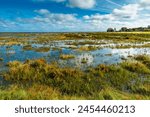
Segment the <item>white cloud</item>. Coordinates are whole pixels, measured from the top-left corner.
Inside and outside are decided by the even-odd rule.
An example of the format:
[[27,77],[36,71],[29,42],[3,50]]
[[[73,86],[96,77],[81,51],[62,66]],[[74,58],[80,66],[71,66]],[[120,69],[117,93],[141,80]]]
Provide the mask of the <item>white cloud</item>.
[[140,4],[146,5],[150,5],[150,1],[148,0],[140,0]]
[[39,10],[35,10],[36,14],[37,13],[39,14],[35,17],[31,18],[17,18],[17,22],[18,22],[23,26],[21,27],[29,26],[29,24],[33,26],[32,29],[36,30],[40,30],[39,29],[43,31],[64,31],[68,30],[72,31],[69,29],[76,29],[76,26],[80,24],[83,24],[75,17],[78,15],[74,14],[70,14],[56,13],[52,13],[46,9],[41,9]]
[[[149,15],[150,10],[149,8],[150,4],[150,0],[140,0],[140,1],[134,4],[128,4],[121,7],[118,7],[112,10],[110,13],[106,14],[100,14],[98,13],[90,15],[86,15],[79,18],[77,14],[71,14],[57,13],[53,13],[46,9],[35,10],[34,12],[38,15],[37,16],[30,18],[17,18],[14,24],[12,23],[14,22],[2,21],[0,19],[0,25],[3,27],[0,29],[4,28],[6,29],[11,28],[16,29],[14,30],[20,29],[24,31],[62,31],[60,32],[67,31],[106,31],[107,28],[112,27],[119,29],[124,26],[129,27],[137,27],[150,25],[150,13]],[[94,0],[93,4],[92,2],[87,2],[91,0],[52,0],[50,1],[60,2],[67,1],[68,5],[72,7],[76,7],[84,9],[89,9],[93,8],[96,4],[95,0]]]
[[49,1],[54,2],[59,2],[57,3],[62,2],[66,2],[66,6],[73,7],[71,8],[75,7],[83,9],[89,9],[93,8],[96,4],[96,0],[34,0],[32,1],[39,2],[45,2]]
[[89,9],[94,7],[96,3],[96,1],[94,0],[69,0],[69,6],[73,7],[77,7],[83,9]]
[[141,9],[150,9],[150,0],[140,0],[139,6],[140,4]]
[[38,10],[35,10],[35,12],[39,14],[39,15],[33,18],[34,19],[37,21],[50,22],[56,23],[59,22],[67,22],[72,21],[72,22],[77,20],[76,15],[77,14],[68,14],[56,13],[52,13],[47,10],[47,9],[42,9]]
[[112,21],[127,20],[132,20],[136,18],[137,18],[138,12],[138,5],[136,4],[128,4],[130,5],[126,5],[122,7],[119,9],[115,9],[111,12],[113,13],[108,14],[104,14],[100,15],[102,14],[97,14],[89,16],[88,15],[84,16],[83,15],[83,19],[88,20],[96,20],[105,21],[107,20]]
[[34,11],[42,15],[47,14],[49,14],[49,11],[46,9],[39,9],[41,10],[36,10]]
[[[118,28],[118,29],[124,26],[129,27],[136,27],[145,26],[149,25],[150,18],[148,13],[150,12],[149,10],[145,10],[146,6],[149,6],[149,5],[150,1],[146,0],[142,0],[141,2],[135,4],[131,4],[125,5],[120,8],[114,9],[111,13],[107,14],[99,14],[87,15],[83,16],[83,20],[88,23],[91,27],[95,27],[95,29],[102,30],[100,29],[105,30],[110,27]],[[143,8],[140,7],[144,6],[143,7]]]
[[138,6],[138,4],[131,4],[123,6],[121,9],[114,9],[112,13],[115,17],[119,18],[132,19],[136,18],[137,17],[138,9],[139,11]]

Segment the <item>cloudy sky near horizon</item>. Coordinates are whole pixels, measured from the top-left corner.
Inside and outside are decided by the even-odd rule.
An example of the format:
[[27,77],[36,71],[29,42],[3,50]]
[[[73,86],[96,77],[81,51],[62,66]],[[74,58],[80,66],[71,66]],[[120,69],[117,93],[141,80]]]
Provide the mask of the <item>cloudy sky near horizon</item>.
[[74,32],[85,31],[106,31],[107,28],[112,27],[119,29],[119,28],[124,26],[129,27],[135,27],[146,26],[150,25],[150,0],[0,0],[0,32],[71,32],[76,31]]

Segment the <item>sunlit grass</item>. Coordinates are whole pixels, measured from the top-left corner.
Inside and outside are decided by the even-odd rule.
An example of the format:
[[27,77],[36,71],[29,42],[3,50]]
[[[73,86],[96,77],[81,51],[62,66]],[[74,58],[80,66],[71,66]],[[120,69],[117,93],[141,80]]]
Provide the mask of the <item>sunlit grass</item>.
[[82,46],[77,49],[79,51],[92,51],[98,49],[98,47],[92,46]]
[[66,54],[61,54],[60,57],[60,59],[65,60],[76,58],[74,57],[76,56],[69,54],[70,55]]
[[[52,64],[48,64],[44,59],[38,59],[36,60],[28,60],[24,63],[17,61],[12,62],[8,63],[9,68],[10,68],[8,72],[4,74],[4,79],[11,82],[15,84],[7,88],[1,89],[1,99],[150,99],[150,94],[149,81],[147,75],[147,80],[141,83],[139,76],[149,74],[149,69],[144,63],[136,62],[125,62],[118,65],[106,65],[102,64],[94,68],[90,68],[85,71],[78,69],[68,67],[62,68],[56,63]],[[146,56],[144,57],[148,59],[150,57]]]
[[146,68],[148,67],[146,66],[140,62],[135,62],[127,61],[129,62],[125,62],[121,63],[122,67],[132,72],[134,72],[146,74],[150,74],[150,69]]

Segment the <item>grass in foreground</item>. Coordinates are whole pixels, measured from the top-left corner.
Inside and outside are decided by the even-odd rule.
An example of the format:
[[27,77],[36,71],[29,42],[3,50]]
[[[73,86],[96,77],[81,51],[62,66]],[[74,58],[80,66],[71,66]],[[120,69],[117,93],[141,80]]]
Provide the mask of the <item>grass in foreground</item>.
[[[9,71],[3,75],[5,80],[9,81],[13,84],[6,87],[0,87],[0,99],[150,99],[150,87],[149,83],[150,75],[149,71],[150,69],[148,66],[150,57],[141,55],[134,58],[137,59],[138,57],[139,62],[135,63],[136,62],[130,63],[132,62],[123,63],[119,65],[98,65],[97,67],[88,69],[85,72],[79,69],[71,68],[61,68],[56,64],[49,64],[43,59],[32,60],[28,60],[23,63],[16,61],[8,63]],[[143,76],[144,80],[140,81]]]

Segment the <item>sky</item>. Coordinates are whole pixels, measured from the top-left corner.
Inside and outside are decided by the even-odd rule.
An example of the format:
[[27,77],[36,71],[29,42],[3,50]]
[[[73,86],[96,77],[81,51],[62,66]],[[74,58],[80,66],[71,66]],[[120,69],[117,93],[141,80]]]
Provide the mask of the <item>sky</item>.
[[105,31],[110,27],[118,29],[122,27],[127,27],[131,28],[136,27],[147,27],[150,23],[150,0],[0,0],[0,32],[82,32]]

